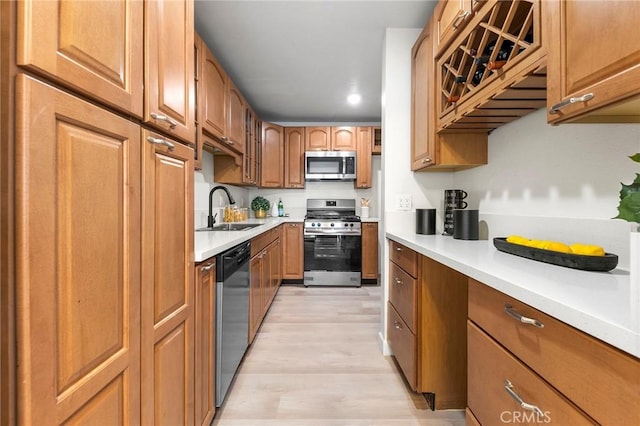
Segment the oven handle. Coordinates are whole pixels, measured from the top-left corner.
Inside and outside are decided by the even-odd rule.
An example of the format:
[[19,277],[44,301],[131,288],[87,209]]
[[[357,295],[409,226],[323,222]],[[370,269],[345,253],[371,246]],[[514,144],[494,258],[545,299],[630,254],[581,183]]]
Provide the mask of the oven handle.
[[324,235],[329,236],[341,236],[345,237],[352,236],[358,237],[361,236],[361,231],[355,232],[351,232],[345,233],[341,231],[337,230],[334,232],[328,231],[330,232],[324,231],[305,231],[307,230],[303,231],[303,235],[304,237],[311,236],[320,236]]

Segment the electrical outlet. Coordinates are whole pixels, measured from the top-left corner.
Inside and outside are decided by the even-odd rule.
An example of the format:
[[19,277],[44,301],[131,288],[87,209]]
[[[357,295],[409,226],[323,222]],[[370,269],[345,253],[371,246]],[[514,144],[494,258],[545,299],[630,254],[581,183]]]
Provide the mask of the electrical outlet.
[[411,210],[412,202],[412,196],[409,194],[399,194],[397,197],[397,206],[398,210]]

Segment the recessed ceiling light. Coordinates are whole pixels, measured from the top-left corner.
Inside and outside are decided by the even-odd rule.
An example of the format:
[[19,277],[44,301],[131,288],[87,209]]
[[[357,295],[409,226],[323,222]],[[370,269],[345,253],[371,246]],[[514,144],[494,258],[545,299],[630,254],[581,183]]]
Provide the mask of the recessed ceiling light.
[[361,96],[358,94],[353,93],[355,94],[350,94],[347,98],[348,103],[352,105],[356,105],[360,103],[361,100]]

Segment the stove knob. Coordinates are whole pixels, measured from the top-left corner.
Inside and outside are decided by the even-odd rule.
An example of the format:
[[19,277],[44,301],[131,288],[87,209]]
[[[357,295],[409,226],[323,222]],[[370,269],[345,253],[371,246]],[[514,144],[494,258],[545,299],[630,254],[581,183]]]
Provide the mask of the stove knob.
[[315,223],[311,223],[311,226],[314,227],[315,227]]
[[345,222],[344,227],[348,227],[349,225],[350,224],[346,223]]
[[331,223],[330,226],[333,227],[334,227],[334,223]]
[[350,227],[353,227],[354,226],[352,222],[350,225]]

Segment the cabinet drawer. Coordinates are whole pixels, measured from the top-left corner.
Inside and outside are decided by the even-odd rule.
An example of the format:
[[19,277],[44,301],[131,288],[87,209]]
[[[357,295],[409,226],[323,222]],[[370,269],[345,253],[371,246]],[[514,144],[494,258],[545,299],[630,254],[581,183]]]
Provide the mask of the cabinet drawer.
[[418,253],[392,240],[389,240],[389,247],[390,255],[389,253],[390,260],[394,262],[408,273],[415,278],[417,278]]
[[[637,403],[637,397],[640,393],[640,360],[624,353],[537,310],[481,283],[470,279],[469,284],[469,318],[599,423],[606,424],[640,424],[640,407]],[[505,310],[505,305],[512,305],[512,310],[523,316],[536,319],[543,324],[543,328],[523,323],[511,317]]]
[[410,330],[389,301],[388,306],[387,337],[391,347],[395,357],[412,389],[416,390],[417,386],[416,349],[416,336]]
[[416,334],[417,314],[417,307],[416,298],[417,284],[416,280],[395,264],[390,261],[389,284],[389,300],[393,305],[397,312],[401,317],[412,332]]
[[[469,320],[467,328],[469,361],[468,366],[468,406],[480,424],[487,426],[509,423],[571,425],[588,425],[595,424],[560,394],[478,328]],[[506,389],[507,381],[512,385],[511,389],[525,402],[539,408],[540,412],[525,410],[516,402],[515,395],[511,395]]]
[[280,225],[267,231],[251,239],[251,256],[254,256],[260,252],[270,244],[274,240],[279,237]]

